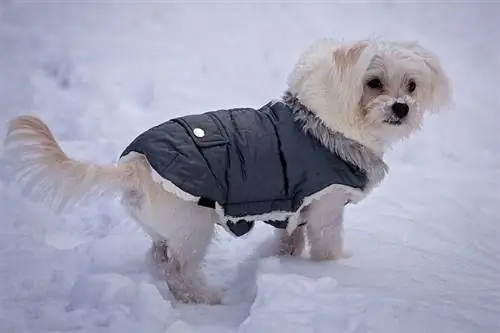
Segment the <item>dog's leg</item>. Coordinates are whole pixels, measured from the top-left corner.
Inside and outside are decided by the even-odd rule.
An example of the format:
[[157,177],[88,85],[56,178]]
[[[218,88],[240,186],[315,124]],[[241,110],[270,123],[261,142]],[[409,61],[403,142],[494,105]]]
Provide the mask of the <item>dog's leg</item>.
[[214,234],[214,228],[217,216],[214,210],[196,205],[196,203],[185,201],[165,191],[157,184],[152,184],[142,192],[146,193],[139,199],[134,195],[129,195],[123,202],[129,210],[131,214],[143,227],[149,233],[153,240],[151,254],[155,263],[163,272],[170,290],[176,299],[183,302],[216,304],[221,302],[221,294],[207,285],[204,274],[199,268]]
[[[165,223],[172,224],[179,224],[179,228],[176,232],[166,235],[166,239],[162,240],[153,240],[152,251],[153,258],[157,264],[164,269],[167,283],[174,297],[180,301],[188,303],[198,303],[217,304],[221,302],[221,294],[207,284],[206,279],[200,267],[206,253],[207,248],[211,241],[214,231],[214,223],[212,219],[208,218],[206,212],[198,212],[195,210],[208,210],[208,208],[202,208],[194,207],[195,209],[187,214],[186,219],[179,217],[174,221],[165,221]],[[184,224],[181,228],[180,224]]]
[[168,245],[168,241],[164,239],[162,240],[158,237],[153,237],[153,241],[150,253],[155,264],[160,273],[164,276],[171,292],[177,300],[187,303],[196,303],[219,304],[221,300],[220,293],[206,284],[204,275],[198,267],[191,267],[195,269],[185,269],[179,259],[174,255]]
[[320,261],[325,260],[336,260],[343,257],[343,217],[344,205],[347,198],[345,193],[341,191],[336,191],[313,202],[306,213],[307,217],[307,234],[310,245],[310,253],[311,259]]
[[[188,303],[196,303],[219,304],[221,300],[220,292],[208,285],[204,274],[200,266],[206,254],[207,248],[211,241],[214,234],[214,223],[213,219],[207,217],[206,212],[191,212],[185,219],[181,218],[174,223],[185,224],[179,232],[173,234],[165,241],[153,243],[153,247],[157,261],[166,261],[166,267],[165,271],[168,284],[176,299]],[[209,208],[194,207],[197,209],[204,210],[209,210]]]
[[304,227],[297,227],[290,236],[285,230],[279,229],[275,230],[275,234],[278,239],[278,252],[277,250],[278,255],[285,255],[300,256],[304,250],[305,242],[305,238]]

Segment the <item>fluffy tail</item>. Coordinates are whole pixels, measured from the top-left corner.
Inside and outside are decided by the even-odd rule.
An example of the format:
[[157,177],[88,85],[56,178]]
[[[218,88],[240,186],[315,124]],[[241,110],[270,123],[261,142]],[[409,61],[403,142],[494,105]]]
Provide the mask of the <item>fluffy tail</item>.
[[82,201],[108,192],[135,186],[137,184],[139,163],[134,161],[125,164],[111,165],[100,165],[78,161],[69,158],[62,150],[48,127],[38,118],[31,116],[22,116],[13,119],[9,123],[4,145],[6,157],[13,169],[14,181],[21,186],[22,190],[35,199],[43,202],[54,208],[59,210]]

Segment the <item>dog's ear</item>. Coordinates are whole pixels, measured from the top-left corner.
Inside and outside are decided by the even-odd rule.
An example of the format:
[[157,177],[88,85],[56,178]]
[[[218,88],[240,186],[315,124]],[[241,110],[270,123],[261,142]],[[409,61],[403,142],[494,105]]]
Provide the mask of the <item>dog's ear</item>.
[[288,84],[290,91],[295,93],[304,89],[303,87],[314,74],[322,65],[324,61],[324,56],[329,54],[336,44],[336,42],[328,38],[324,38],[316,41],[309,46],[300,56],[288,78]]
[[405,43],[400,43],[403,47],[412,52],[425,63],[431,73],[431,110],[435,111],[448,106],[451,104],[452,90],[449,80],[442,66],[438,56],[434,53],[416,42],[409,42]]
[[368,44],[364,42],[357,42],[357,43],[350,45],[343,46],[337,49],[333,53],[333,61],[339,72],[342,75],[355,65],[357,64],[363,52],[367,48]]

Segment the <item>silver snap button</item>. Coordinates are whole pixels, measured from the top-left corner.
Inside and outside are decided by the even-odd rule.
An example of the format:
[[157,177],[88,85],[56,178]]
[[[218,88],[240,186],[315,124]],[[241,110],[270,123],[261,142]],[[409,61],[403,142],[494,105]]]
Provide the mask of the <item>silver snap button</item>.
[[193,132],[195,136],[199,138],[204,137],[205,133],[203,129],[199,128],[195,128],[194,130],[193,128]]

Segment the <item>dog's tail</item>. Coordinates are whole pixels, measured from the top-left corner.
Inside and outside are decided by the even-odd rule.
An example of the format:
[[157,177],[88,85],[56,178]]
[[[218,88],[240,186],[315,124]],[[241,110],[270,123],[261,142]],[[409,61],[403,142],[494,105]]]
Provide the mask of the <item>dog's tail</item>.
[[89,198],[101,195],[111,190],[115,191],[137,186],[140,172],[140,168],[144,169],[144,164],[137,160],[115,165],[100,165],[73,160],[63,152],[47,125],[41,120],[32,116],[21,116],[11,120],[8,125],[8,129],[4,145],[6,157],[13,169],[14,181],[21,185],[22,190],[38,201],[42,201],[52,207],[59,210]]

